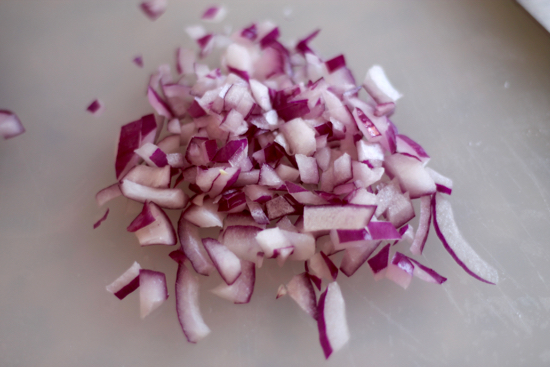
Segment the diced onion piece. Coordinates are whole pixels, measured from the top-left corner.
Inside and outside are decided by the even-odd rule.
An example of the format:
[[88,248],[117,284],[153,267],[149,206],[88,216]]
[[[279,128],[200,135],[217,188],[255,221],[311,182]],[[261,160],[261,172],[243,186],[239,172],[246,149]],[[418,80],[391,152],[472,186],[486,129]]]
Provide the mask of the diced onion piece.
[[367,241],[363,241],[357,245],[348,247],[345,249],[345,253],[340,264],[340,269],[345,275],[349,277],[355,273],[367,260],[374,251],[380,245],[381,241],[376,241],[371,240]]
[[233,284],[229,285],[222,283],[211,291],[218,296],[237,304],[241,304],[248,303],[250,300],[254,289],[255,279],[255,263],[244,260],[241,260],[242,273]]
[[310,157],[315,152],[316,148],[315,131],[303,119],[298,117],[283,124],[280,128],[290,146],[291,150],[293,154],[302,154]]
[[396,251],[389,265],[385,275],[387,278],[393,281],[405,289],[408,288],[413,276],[414,266],[410,260],[404,255]]
[[289,247],[291,243],[279,228],[275,227],[261,231],[256,236],[256,240],[259,244],[266,257],[270,258],[274,257],[274,250]]
[[221,6],[212,6],[205,10],[205,11],[201,17],[203,21],[215,23],[221,22],[225,17],[227,13],[227,9],[225,7]]
[[453,181],[449,178],[442,175],[429,167],[426,167],[426,170],[430,176],[431,176],[434,181],[436,185],[437,191],[446,194],[450,195],[452,192]]
[[138,262],[134,262],[130,268],[128,269],[119,277],[113,282],[106,287],[107,291],[114,294],[118,298],[121,300],[125,298],[129,294],[136,290],[140,286],[139,279],[141,267]]
[[158,167],[152,167],[144,165],[139,165],[134,167],[125,175],[123,179],[131,181],[138,184],[154,188],[168,188],[170,183],[170,166]]
[[276,299],[280,298],[286,295],[288,292],[284,284],[281,284],[278,289],[277,292]]
[[122,195],[122,193],[118,184],[119,183],[115,183],[99,191],[96,195],[96,201],[98,205],[98,206],[102,206],[109,201],[113,199]]
[[224,213],[218,212],[218,205],[213,203],[212,200],[205,200],[202,206],[192,205],[186,209],[182,216],[188,221],[197,226],[202,228],[217,227],[223,227],[223,223]]
[[309,315],[314,319],[317,320],[318,313],[315,292],[311,281],[306,273],[302,273],[294,276],[287,284],[285,288],[290,297]]
[[414,264],[413,275],[427,282],[438,284],[444,283],[447,279],[439,274],[433,270],[423,265],[417,261],[411,258],[408,259]]
[[394,102],[401,98],[402,94],[397,91],[391,84],[388,79],[383,69],[378,65],[374,65],[369,69],[367,73],[364,81],[363,86],[368,93],[374,98],[377,103],[381,103]]
[[341,349],[349,340],[350,336],[346,318],[345,303],[339,286],[335,281],[328,285],[326,290],[321,294],[318,305],[319,313],[317,320],[321,347],[327,360],[331,354]]
[[411,199],[414,199],[426,195],[430,195],[436,192],[436,186],[434,181],[423,166],[419,160],[413,157],[402,154],[394,154],[385,158],[385,164],[386,172],[392,177],[396,177],[404,191],[408,191]]
[[22,124],[18,117],[13,112],[6,110],[0,110],[0,135],[5,139],[9,139],[17,136],[24,133],[25,129]]
[[212,263],[202,244],[198,229],[199,228],[184,219],[183,212],[178,222],[178,236],[182,249],[186,256],[190,261],[195,271],[199,274],[208,276],[214,268]]
[[369,222],[375,210],[375,206],[343,205],[325,205],[321,206],[304,206],[304,231],[312,231],[336,229],[360,229],[365,227]]
[[205,337],[210,333],[210,329],[204,322],[199,306],[199,283],[198,278],[191,273],[183,263],[179,263],[178,268],[175,286],[176,308],[179,322],[184,333],[188,341],[192,343],[196,343]]
[[104,109],[104,105],[103,104],[100,100],[96,99],[95,100],[91,102],[89,106],[87,107],[87,111],[96,116],[100,116],[102,113]]
[[167,0],[149,0],[143,1],[140,5],[140,7],[146,16],[150,19],[154,21],[159,17],[166,11],[167,5]]
[[120,184],[120,189],[123,195],[128,198],[140,202],[151,201],[164,208],[173,209],[181,209],[186,206],[188,199],[187,195],[179,188],[153,188],[138,184],[129,180],[123,179]]
[[368,260],[369,265],[374,274],[375,279],[377,280],[381,279],[384,275],[387,268],[388,267],[389,257],[390,244],[387,244],[374,256]]
[[153,202],[149,202],[144,205],[147,206],[154,221],[147,225],[140,228],[135,231],[136,236],[141,246],[158,245],[166,245],[171,246],[176,244],[177,240],[175,231],[169,218],[163,210]]
[[139,273],[140,299],[140,313],[142,319],[158,308],[169,297],[168,293],[165,274],[161,272],[145,269],[141,269]]
[[134,57],[132,61],[138,66],[138,67],[143,68],[144,64],[143,63],[143,57],[140,55],[138,55]]
[[214,265],[225,282],[229,285],[234,283],[241,273],[241,264],[239,258],[234,254],[225,246],[216,240],[211,238],[203,238],[202,242]]

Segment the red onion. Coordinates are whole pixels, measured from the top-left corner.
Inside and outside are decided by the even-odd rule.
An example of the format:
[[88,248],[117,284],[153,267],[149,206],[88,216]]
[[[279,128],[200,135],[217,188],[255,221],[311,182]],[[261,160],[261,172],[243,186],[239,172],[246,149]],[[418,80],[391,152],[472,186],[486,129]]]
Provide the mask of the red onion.
[[102,217],[95,223],[94,222],[93,228],[95,229],[100,226],[101,223],[106,220],[109,213],[109,208],[107,208],[107,209]]
[[178,268],[175,286],[176,304],[176,308],[179,322],[188,341],[192,343],[196,343],[205,337],[210,333],[209,327],[204,323],[199,306],[199,279],[189,271],[182,261],[178,261]]
[[160,306],[169,297],[166,282],[165,274],[161,272],[151,270],[141,269],[139,273],[140,303],[140,310],[141,318],[144,318]]
[[206,9],[201,18],[205,21],[217,23],[217,22],[221,22],[225,17],[227,12],[226,8],[222,6],[213,6]]
[[121,300],[125,298],[129,294],[136,290],[140,286],[139,278],[141,267],[137,262],[134,262],[132,266],[113,282],[106,287],[107,291],[114,294],[114,295]]
[[102,113],[104,108],[103,103],[96,99],[87,107],[87,111],[91,113],[96,116],[98,116]]
[[[176,307],[181,328],[189,341],[195,343],[210,334],[198,307],[199,280],[192,272],[206,277],[216,269],[224,281],[211,292],[234,303],[250,303],[254,289],[256,270],[266,261],[276,261],[280,267],[291,261],[303,261],[306,269],[277,290],[277,299],[287,294],[308,314],[317,320],[321,346],[327,358],[349,340],[343,295],[336,281],[339,270],[350,278],[367,261],[377,281],[385,277],[406,289],[414,277],[439,285],[447,279],[414,257],[422,254],[433,218],[434,228],[449,253],[469,274],[487,283],[497,283],[498,272],[482,260],[459,234],[448,199],[442,195],[452,193],[452,180],[427,167],[430,157],[416,141],[401,133],[390,119],[402,94],[392,87],[380,65],[369,69],[361,88],[346,65],[344,54],[326,61],[309,46],[318,30],[299,40],[292,49],[284,45],[279,27],[270,22],[260,22],[236,31],[232,36],[213,34],[200,25],[185,28],[188,35],[199,45],[199,53],[179,47],[176,51],[176,79],[172,76],[169,65],[162,65],[150,77],[146,96],[153,112],[121,127],[115,166],[116,182],[95,194],[100,206],[121,195],[143,204],[143,210],[128,226],[142,245],[175,245],[179,239],[181,247],[169,255],[179,264],[176,285]],[[143,317],[150,313],[168,297],[163,273],[134,266],[107,288],[121,299],[139,286]],[[141,6],[153,20],[165,11],[166,1],[146,1]],[[16,115],[0,110],[0,131],[17,131]],[[213,68],[197,61],[217,47],[222,48],[222,61]],[[220,21],[226,13],[223,7],[214,6],[203,12],[203,21]],[[218,238],[200,238],[199,228],[220,227]],[[178,210],[180,215],[176,234],[167,210]],[[413,229],[415,202],[420,202],[419,224]],[[359,97],[363,87],[370,97],[365,101]],[[410,244],[410,257],[402,252]],[[318,299],[314,287],[321,293]]]
[[317,319],[321,345],[326,358],[327,358],[334,352],[342,348],[348,341],[350,337],[346,319],[345,307],[345,303],[338,283],[332,282],[327,287],[325,291],[321,294],[318,307],[319,311],[319,315]]
[[22,124],[18,117],[13,112],[6,110],[0,110],[0,135],[2,135],[4,139],[9,139],[24,133],[25,129]]
[[167,5],[167,0],[149,0],[143,1],[140,5],[140,7],[147,17],[154,21],[159,17],[166,11]]
[[317,320],[318,314],[316,297],[314,289],[310,279],[306,273],[300,273],[302,274],[295,275],[286,286],[286,290],[290,297],[309,315],[314,319]]
[[134,57],[132,61],[138,66],[138,67],[143,68],[144,64],[143,61],[143,57],[140,55],[138,55]]

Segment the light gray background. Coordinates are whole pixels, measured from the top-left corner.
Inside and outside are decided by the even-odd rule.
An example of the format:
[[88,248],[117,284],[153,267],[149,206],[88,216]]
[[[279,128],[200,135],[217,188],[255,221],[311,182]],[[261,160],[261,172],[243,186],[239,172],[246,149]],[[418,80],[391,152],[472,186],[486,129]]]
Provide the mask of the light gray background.
[[[256,291],[249,305],[237,306],[218,299],[205,290],[201,298],[204,317],[213,332],[196,346],[186,343],[176,318],[173,291],[176,265],[165,256],[171,248],[139,248],[133,235],[124,230],[132,218],[123,199],[113,202],[109,219],[95,231],[91,225],[104,211],[95,206],[94,193],[114,180],[113,158],[119,126],[152,111],[144,96],[148,75],[162,62],[173,63],[175,46],[191,46],[183,27],[198,23],[203,6],[197,1],[169,0],[169,11],[153,23],[137,9],[138,1],[41,0],[1,0],[0,5],[0,107],[17,111],[28,133],[0,144],[0,366],[423,366],[542,366],[550,364],[550,249],[550,144],[550,35],[514,1],[426,1],[224,1],[230,11],[225,23],[240,27],[268,18],[280,24],[283,40],[302,37],[319,26],[323,31],[311,45],[327,58],[343,53],[359,81],[371,64],[382,64],[396,88],[404,94],[393,120],[401,131],[421,143],[432,157],[430,166],[455,180],[452,202],[459,227],[479,254],[498,269],[502,281],[496,286],[485,285],[468,276],[447,254],[432,231],[423,261],[450,279],[441,287],[415,279],[406,292],[389,281],[374,282],[366,266],[351,278],[338,278],[346,301],[351,343],[324,363],[315,325],[288,297],[274,301],[277,286],[301,270],[299,265],[281,270],[271,262],[258,271]],[[134,262],[166,273],[172,298],[143,322],[139,317],[139,301],[137,293],[120,302],[103,288]],[[84,110],[97,96],[107,104],[104,114],[97,119]],[[140,70],[130,61],[142,52],[146,68]],[[206,290],[219,282],[219,276],[201,280]]]

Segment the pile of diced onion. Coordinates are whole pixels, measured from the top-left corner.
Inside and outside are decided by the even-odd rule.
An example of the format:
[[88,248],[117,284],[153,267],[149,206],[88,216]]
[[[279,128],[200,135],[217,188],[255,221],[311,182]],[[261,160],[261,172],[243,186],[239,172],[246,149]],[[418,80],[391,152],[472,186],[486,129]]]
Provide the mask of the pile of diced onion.
[[[367,262],[376,280],[386,278],[407,289],[413,277],[440,285],[447,279],[422,263],[421,255],[432,223],[445,248],[468,273],[486,283],[497,283],[498,273],[475,253],[457,230],[448,198],[453,182],[427,166],[430,157],[418,143],[399,132],[390,119],[401,94],[392,87],[380,65],[371,67],[358,85],[341,54],[326,61],[309,46],[317,31],[289,46],[280,40],[278,26],[266,20],[229,34],[210,34],[201,26],[188,27],[187,32],[198,43],[199,51],[177,49],[175,74],[164,64],[150,77],[147,96],[154,112],[122,126],[115,165],[117,182],[96,194],[100,206],[120,195],[143,204],[143,211],[127,226],[141,246],[157,245],[176,246],[170,256],[178,265],[175,293],[178,318],[186,338],[194,344],[211,332],[202,318],[199,303],[200,277],[218,272],[223,282],[210,292],[234,303],[250,303],[254,288],[255,274],[265,261],[275,261],[281,266],[290,261],[303,262],[305,271],[273,291],[274,297],[289,296],[318,323],[320,342],[326,358],[349,340],[344,301],[337,279],[340,272],[349,277]],[[164,272],[141,268],[137,262],[106,288],[120,299],[139,288],[142,318],[148,315],[169,297]],[[212,69],[200,61],[215,49],[223,54],[219,68]],[[199,228],[220,228],[218,238],[200,238]],[[182,212],[175,226],[166,214],[167,209]],[[413,201],[419,201],[419,222],[415,229],[410,222],[416,216]],[[95,227],[107,218],[108,210]]]

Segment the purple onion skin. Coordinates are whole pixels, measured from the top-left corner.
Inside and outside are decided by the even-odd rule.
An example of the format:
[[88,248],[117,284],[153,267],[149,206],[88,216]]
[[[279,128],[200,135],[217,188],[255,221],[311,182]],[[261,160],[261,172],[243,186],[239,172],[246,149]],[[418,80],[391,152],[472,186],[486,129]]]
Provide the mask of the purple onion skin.
[[317,320],[319,333],[320,343],[324,353],[326,359],[329,358],[333,351],[329,341],[326,328],[327,328],[324,315],[325,304],[326,294],[327,296],[328,287],[321,295],[319,299],[318,306],[318,316]]
[[93,227],[94,229],[98,228],[101,224],[102,222],[106,220],[109,213],[109,209],[108,207],[104,215],[95,223],[94,223]]
[[369,265],[375,274],[381,271],[387,267],[388,265],[390,245],[388,244],[384,246],[380,252],[368,260]]
[[115,296],[121,300],[123,299],[128,295],[133,292],[139,287],[140,283],[139,279],[140,279],[139,275],[138,275],[129,283],[114,294]]

